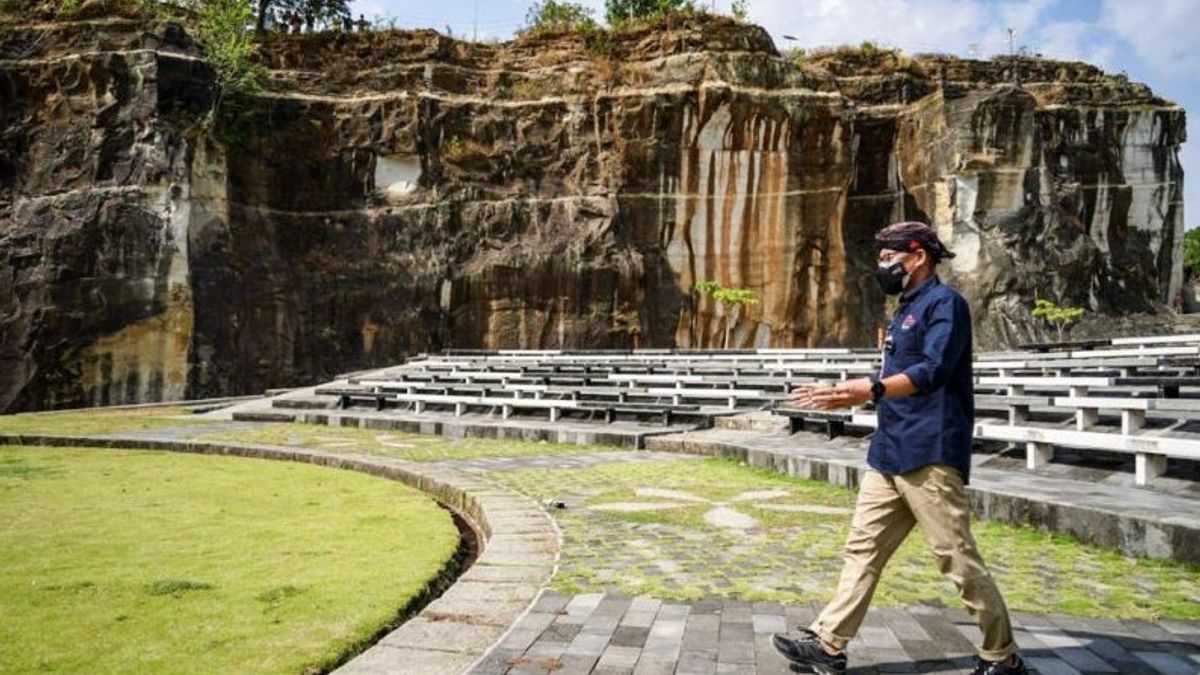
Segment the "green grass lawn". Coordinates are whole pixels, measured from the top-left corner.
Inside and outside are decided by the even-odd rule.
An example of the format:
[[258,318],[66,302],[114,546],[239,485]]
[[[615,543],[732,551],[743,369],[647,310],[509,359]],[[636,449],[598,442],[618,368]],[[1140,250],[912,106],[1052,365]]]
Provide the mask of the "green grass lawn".
[[448,513],[419,492],[385,479],[308,465],[261,460],[137,451],[0,447],[0,672],[159,673],[299,673],[322,669],[393,621],[401,609],[437,574],[458,546],[458,533]]
[[73,436],[104,435],[122,432],[146,430],[209,423],[213,422],[189,414],[184,407],[166,406],[128,409],[100,409],[74,412],[0,415],[0,434],[35,434]]
[[451,459],[468,459],[585,453],[620,450],[617,446],[588,445],[477,438],[471,437],[458,439],[385,430],[292,423],[273,423],[246,430],[208,433],[197,436],[197,440],[283,445],[332,451],[386,456],[410,461],[421,462]]
[[[828,601],[836,585],[856,492],[823,483],[801,480],[719,459],[688,462],[638,462],[568,470],[530,470],[492,473],[492,479],[537,499],[562,498],[575,505],[554,513],[565,534],[561,565],[552,585],[564,592],[597,592],[608,589],[682,600],[713,594],[757,601]],[[991,522],[976,522],[973,530],[983,555],[1012,609],[1113,617],[1200,619],[1200,566],[1132,559],[1058,535]],[[898,606],[930,602],[961,607],[953,586],[939,574],[918,528],[914,530],[885,571],[876,595],[876,604]],[[755,526],[739,530],[705,520],[717,508],[754,519]]]

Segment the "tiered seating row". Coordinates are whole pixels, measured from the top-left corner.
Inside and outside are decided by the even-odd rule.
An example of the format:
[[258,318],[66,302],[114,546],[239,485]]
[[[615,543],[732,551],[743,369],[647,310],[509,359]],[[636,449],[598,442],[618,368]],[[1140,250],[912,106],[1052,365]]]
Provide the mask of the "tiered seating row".
[[[343,408],[365,403],[379,409],[399,407],[418,413],[443,409],[461,416],[472,410],[496,411],[505,419],[520,413],[559,421],[569,417],[602,417],[607,422],[630,417],[670,424],[683,421],[706,427],[715,416],[772,408],[792,418],[793,429],[809,423],[823,424],[831,435],[841,434],[846,426],[874,427],[874,415],[867,412],[829,413],[786,409],[787,394],[801,383],[856,378],[879,370],[877,350],[825,349],[765,349],[726,351],[681,350],[597,351],[546,350],[532,351],[455,351],[418,358],[367,379],[351,380],[348,387],[318,391],[337,396]],[[1093,341],[1084,347],[1076,343],[1012,352],[979,354],[975,364],[978,409],[985,413],[1007,415],[1007,425],[984,419],[976,427],[978,437],[1027,444],[1028,465],[1035,468],[1051,460],[1054,445],[1131,453],[1137,456],[1138,482],[1149,481],[1164,470],[1166,457],[1198,458],[1194,439],[1158,435],[1146,425],[1148,419],[1179,421],[1200,418],[1200,400],[1184,397],[1183,389],[1200,386],[1200,335],[1133,341]],[[1032,419],[1036,416],[1070,416],[1074,428],[1048,428]],[[1101,413],[1120,415],[1119,433],[1100,430]]]

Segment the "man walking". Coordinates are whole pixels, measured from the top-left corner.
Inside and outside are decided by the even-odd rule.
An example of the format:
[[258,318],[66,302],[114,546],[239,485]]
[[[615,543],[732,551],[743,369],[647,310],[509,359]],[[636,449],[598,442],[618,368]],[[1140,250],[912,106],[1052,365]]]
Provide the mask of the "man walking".
[[872,399],[876,403],[878,424],[869,446],[868,469],[862,479],[836,595],[809,628],[802,628],[798,638],[775,634],[774,645],[792,664],[822,675],[839,675],[846,671],[846,647],[860,627],[885,564],[916,524],[920,526],[943,574],[955,584],[966,607],[977,620],[983,635],[974,675],[1016,675],[1028,672],[1017,653],[1005,603],[983,562],[969,528],[969,508],[964,487],[969,478],[974,419],[971,321],[967,304],[958,292],[942,284],[935,272],[935,263],[953,256],[927,224],[903,221],[886,227],[875,236],[881,248],[875,276],[886,294],[900,294],[900,305],[886,334],[880,375],[845,382],[833,387],[806,385],[793,392],[792,401],[802,406],[828,410],[860,405]]

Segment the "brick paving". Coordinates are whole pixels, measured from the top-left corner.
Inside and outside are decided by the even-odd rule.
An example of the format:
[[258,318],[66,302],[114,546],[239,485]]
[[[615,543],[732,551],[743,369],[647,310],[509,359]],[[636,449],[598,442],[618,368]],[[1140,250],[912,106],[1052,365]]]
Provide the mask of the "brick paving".
[[[475,675],[592,673],[596,675],[647,674],[703,675],[725,673],[775,675],[789,672],[788,663],[771,648],[771,634],[807,625],[821,608],[814,603],[799,605],[747,602],[723,598],[708,598],[693,602],[666,602],[644,596],[545,593],[494,649],[469,672]],[[1195,675],[1200,672],[1200,623],[1169,621],[1149,623],[1014,612],[1013,621],[1016,638],[1031,670],[1046,675],[1079,675],[1089,673],[1130,673],[1150,675]],[[871,610],[857,640],[849,646],[849,672],[861,675],[880,673],[969,673],[973,665],[974,644],[980,639],[978,628],[964,610],[917,606],[904,609],[884,608]]]

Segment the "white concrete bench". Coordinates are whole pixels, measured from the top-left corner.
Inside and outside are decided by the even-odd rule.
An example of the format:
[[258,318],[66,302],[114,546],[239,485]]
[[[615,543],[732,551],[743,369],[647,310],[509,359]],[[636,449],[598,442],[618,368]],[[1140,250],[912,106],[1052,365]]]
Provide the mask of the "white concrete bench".
[[1115,346],[1142,345],[1185,344],[1195,344],[1200,345],[1200,334],[1185,334],[1179,335],[1113,338],[1110,343]]
[[647,393],[664,396],[671,396],[673,404],[681,404],[684,398],[693,399],[707,399],[726,400],[728,408],[733,409],[737,407],[739,400],[749,399],[760,400],[783,398],[783,394],[766,394],[763,390],[741,389],[714,389],[692,388],[647,388]]
[[1053,406],[1064,408],[1074,408],[1076,412],[1076,429],[1080,431],[1086,430],[1096,424],[1099,410],[1118,410],[1121,416],[1121,433],[1126,435],[1134,433],[1144,425],[1147,411],[1152,409],[1154,401],[1149,399],[1092,397],[1054,397]]
[[1027,468],[1035,469],[1049,462],[1053,456],[1053,445],[1085,449],[1092,449],[1131,454],[1135,455],[1135,483],[1142,486],[1165,472],[1167,457],[1174,457],[1192,460],[1200,460],[1200,440],[1193,440],[1158,436],[1117,434],[1060,429],[1050,429],[979,422],[975,426],[975,438],[1025,443],[1027,450]]
[[632,388],[639,382],[650,383],[669,383],[681,387],[685,384],[704,382],[704,377],[700,375],[646,374],[611,374],[603,378],[609,381],[625,383]]
[[1071,397],[1077,397],[1086,396],[1089,389],[1111,387],[1115,384],[1115,378],[1109,377],[1047,377],[1025,376],[981,376],[976,378],[976,385],[987,386],[1005,387],[1009,396],[1019,396],[1025,393],[1026,388],[1031,388],[1045,390],[1068,390]]
[[1053,406],[1064,408],[1074,408],[1077,412],[1077,430],[1084,430],[1094,425],[1099,410],[1116,410],[1120,412],[1122,433],[1131,434],[1143,427],[1148,413],[1161,413],[1169,417],[1171,413],[1200,414],[1200,399],[1123,398],[1117,397],[1054,397]]
[[1037,359],[978,361],[972,366],[975,372],[994,372],[1001,377],[1016,376],[1017,371],[1039,371],[1061,377],[1067,377],[1082,371],[1105,370],[1117,371],[1122,376],[1128,376],[1141,369],[1157,369],[1164,363],[1157,357],[1126,357],[1124,358],[1090,359],[1067,359],[1059,358],[1039,360]]
[[1200,346],[1167,346],[1163,347],[1150,347],[1115,349],[1070,351],[1070,358],[1102,358],[1140,356],[1200,356]]
[[[1026,467],[1034,470],[1053,459],[1053,446],[1091,449],[1135,455],[1135,484],[1144,485],[1165,473],[1167,457],[1200,461],[1200,440],[1184,439],[1164,436],[1134,435],[1033,427],[978,421],[974,429],[974,438],[1026,444],[1027,453]],[[875,413],[854,412],[843,416],[846,425],[876,429],[877,421]],[[786,414],[803,416],[803,410],[789,409]]]
[[421,394],[396,394],[394,401],[412,403],[414,412],[420,413],[425,411],[426,406],[431,404],[454,405],[455,416],[462,416],[468,407],[500,408],[502,419],[508,419],[516,409],[533,409],[549,411],[550,421],[557,421],[564,410],[580,409],[581,405],[575,402],[565,400],[464,396],[456,396]]
[[1008,395],[1004,396],[977,394],[975,398],[976,408],[990,408],[999,406],[1008,410],[1010,424],[1016,424],[1025,422],[1029,420],[1030,408],[1034,406],[1047,407],[1052,405],[1052,397],[1047,396]]

